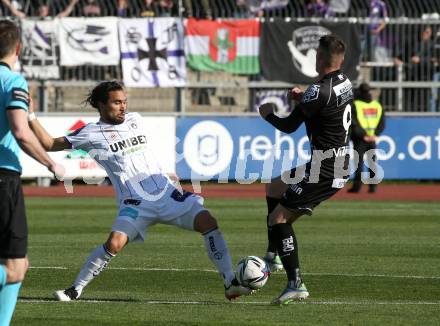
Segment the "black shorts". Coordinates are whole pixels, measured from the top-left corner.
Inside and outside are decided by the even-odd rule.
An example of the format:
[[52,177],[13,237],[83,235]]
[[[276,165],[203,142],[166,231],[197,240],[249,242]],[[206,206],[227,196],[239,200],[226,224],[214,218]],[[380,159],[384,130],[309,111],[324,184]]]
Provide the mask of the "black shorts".
[[28,232],[23,195],[20,176],[18,173],[11,171],[0,169],[0,258],[6,259],[17,258],[25,258],[27,251],[27,242]]
[[[296,212],[300,212],[307,215],[312,215],[313,209],[321,203],[321,202],[326,200],[335,194],[344,187],[347,179],[336,179],[320,176],[319,181],[314,183],[310,182],[307,172],[304,177],[296,184],[291,184],[280,200],[281,205],[291,211]],[[291,178],[294,178],[297,168],[291,169]]]

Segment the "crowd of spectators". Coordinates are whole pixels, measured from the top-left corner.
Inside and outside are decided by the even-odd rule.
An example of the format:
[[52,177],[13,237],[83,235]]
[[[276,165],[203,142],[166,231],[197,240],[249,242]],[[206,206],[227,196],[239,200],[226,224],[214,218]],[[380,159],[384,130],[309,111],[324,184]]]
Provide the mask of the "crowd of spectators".
[[22,17],[29,16],[47,17],[52,16],[105,16],[136,17],[178,16],[202,18],[233,17],[240,18],[261,17],[354,17],[383,16],[383,9],[379,3],[383,3],[387,10],[387,16],[394,17],[420,17],[424,14],[440,12],[440,3],[436,0],[419,0],[415,1],[399,0],[268,0],[181,0],[182,8],[179,8],[179,0],[1,0],[0,14]]
[[112,1],[98,0],[1,0],[0,13],[7,16],[16,16],[21,18],[26,16],[35,17],[65,17],[69,16],[84,17],[115,16],[124,17],[162,17],[179,16],[177,1],[173,0],[116,0]]
[[[440,82],[440,25],[426,25],[418,27],[414,35],[407,35],[406,39],[402,40],[402,46],[394,58],[395,65],[403,65],[404,81],[411,82]],[[410,110],[416,106],[420,96],[429,100],[423,106],[422,111],[440,112],[440,105],[439,88],[433,86],[432,89],[422,89],[409,87],[404,90],[404,98],[405,110]]]

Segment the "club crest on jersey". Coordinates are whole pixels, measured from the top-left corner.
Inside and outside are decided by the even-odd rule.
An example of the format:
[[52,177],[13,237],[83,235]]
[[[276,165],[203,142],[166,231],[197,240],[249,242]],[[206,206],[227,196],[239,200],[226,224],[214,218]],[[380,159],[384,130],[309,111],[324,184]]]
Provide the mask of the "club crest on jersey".
[[320,87],[319,85],[311,85],[306,91],[303,96],[302,102],[305,103],[313,101],[317,99],[319,95]]
[[143,145],[147,143],[147,140],[145,135],[137,135],[139,136],[129,138],[119,141],[110,144],[110,150],[115,153],[119,151],[123,151],[123,152],[127,151],[127,150],[139,145]]

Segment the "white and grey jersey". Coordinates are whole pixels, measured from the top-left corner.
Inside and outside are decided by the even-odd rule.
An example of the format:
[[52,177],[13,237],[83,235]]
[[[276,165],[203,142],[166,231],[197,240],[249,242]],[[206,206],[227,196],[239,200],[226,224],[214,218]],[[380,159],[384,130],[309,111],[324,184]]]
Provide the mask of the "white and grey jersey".
[[94,123],[90,123],[71,134],[65,137],[75,149],[81,149],[85,151],[101,165],[106,171],[116,191],[119,202],[128,198],[135,198],[140,199],[145,198],[145,194],[150,195],[155,195],[161,193],[170,183],[169,178],[163,172],[153,153],[149,150],[150,144],[150,137],[148,136],[143,124],[142,117],[137,113],[128,113],[123,123],[116,125],[108,124],[101,121]]

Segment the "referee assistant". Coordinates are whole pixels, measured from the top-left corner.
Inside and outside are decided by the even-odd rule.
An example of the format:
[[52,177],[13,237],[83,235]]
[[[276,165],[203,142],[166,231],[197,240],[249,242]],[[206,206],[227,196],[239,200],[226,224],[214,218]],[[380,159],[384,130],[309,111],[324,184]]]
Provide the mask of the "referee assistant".
[[27,249],[27,224],[20,176],[22,169],[19,161],[20,147],[29,155],[45,166],[52,172],[60,176],[62,168],[53,162],[44,150],[29,127],[28,122],[28,111],[29,99],[27,81],[20,75],[10,69],[15,66],[20,49],[20,32],[18,28],[13,22],[6,20],[0,20],[0,156],[0,326],[9,325],[15,306],[21,284],[27,270],[28,262],[26,255]]

